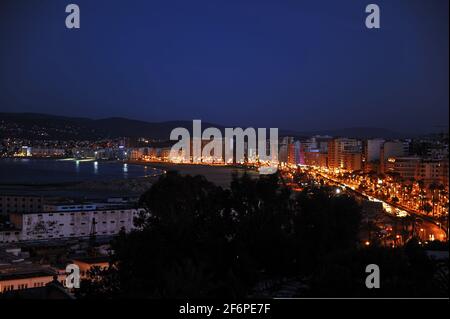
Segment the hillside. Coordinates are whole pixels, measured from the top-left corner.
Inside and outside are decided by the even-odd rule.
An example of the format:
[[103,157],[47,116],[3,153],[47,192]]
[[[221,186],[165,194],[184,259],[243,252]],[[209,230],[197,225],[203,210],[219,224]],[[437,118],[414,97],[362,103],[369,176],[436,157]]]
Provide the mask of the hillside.
[[[31,113],[0,113],[0,137],[13,137],[35,139],[61,139],[88,140],[103,138],[132,137],[143,137],[166,140],[169,139],[170,133],[175,127],[185,127],[191,131],[192,127],[192,121],[183,121],[149,122],[118,117],[101,119],[94,119],[74,117],[67,117],[43,114]],[[395,139],[404,137],[406,135],[380,128],[359,127],[355,128],[347,128],[336,130],[326,130],[303,132],[279,129],[279,136],[306,137],[316,135],[321,135],[338,136],[360,138],[372,138],[379,137]],[[204,122],[202,122],[202,129],[209,127],[217,127],[223,132],[225,126]]]

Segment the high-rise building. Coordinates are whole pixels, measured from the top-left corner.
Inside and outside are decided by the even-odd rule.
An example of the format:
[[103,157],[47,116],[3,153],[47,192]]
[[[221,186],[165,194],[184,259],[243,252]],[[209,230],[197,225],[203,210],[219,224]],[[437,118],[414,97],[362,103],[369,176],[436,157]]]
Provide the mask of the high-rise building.
[[448,187],[448,168],[449,164],[448,160],[422,160],[418,169],[416,177],[417,180],[423,180],[425,184],[429,185],[433,183],[439,184],[443,184],[443,185]]
[[389,158],[394,157],[403,157],[408,155],[409,151],[409,145],[407,142],[399,141],[388,141],[384,142],[382,147],[380,150],[380,161],[381,159],[385,161]]
[[302,145],[300,141],[296,141],[293,143],[294,147],[294,160],[295,164],[302,164],[301,151],[301,147]]
[[346,170],[350,171],[354,171],[361,170],[362,168],[362,154],[356,152],[352,153],[348,152],[349,153],[343,153],[342,157],[343,167]]
[[363,142],[364,156],[363,160],[367,163],[378,161],[380,160],[380,152],[383,145],[385,141],[384,139],[368,139]]
[[328,144],[328,167],[334,169],[338,168],[343,169],[353,170],[357,169],[361,169],[361,165],[356,163],[361,160],[362,146],[361,141],[355,139],[341,138],[337,138],[329,141]]
[[279,148],[279,162],[284,163],[292,163],[294,159],[294,149],[293,147],[294,139],[293,137],[283,137],[281,140]]
[[423,181],[424,183],[428,185],[432,183],[442,184],[448,187],[448,170],[449,164],[448,160],[438,160],[426,159],[416,156],[409,157],[393,157],[389,158],[386,164],[386,172],[397,172],[403,179],[408,180],[414,179]]
[[389,158],[396,157],[404,157],[408,155],[409,153],[409,143],[396,140],[397,141],[390,141],[384,142],[380,150],[380,169],[381,173],[385,173],[386,169],[386,163]]
[[323,153],[318,150],[311,150],[309,151],[304,153],[304,161],[305,165],[320,167],[327,167],[327,153]]
[[406,180],[415,178],[417,174],[421,159],[420,157],[389,157],[385,165],[385,172],[395,172],[399,174],[402,178]]

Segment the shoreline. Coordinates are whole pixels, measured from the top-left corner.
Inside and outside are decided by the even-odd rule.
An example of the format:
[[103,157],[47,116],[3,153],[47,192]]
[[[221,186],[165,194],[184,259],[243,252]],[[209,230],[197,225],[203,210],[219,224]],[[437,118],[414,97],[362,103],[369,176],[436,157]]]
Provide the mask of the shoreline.
[[250,171],[257,171],[257,168],[255,167],[248,166],[236,164],[230,165],[219,164],[215,165],[214,164],[194,163],[178,163],[159,161],[134,161],[131,160],[123,162],[132,165],[156,166],[169,167],[173,167],[196,168],[213,168],[234,169]]
[[[190,176],[202,175],[209,181],[224,188],[229,188],[232,178],[233,173],[240,175],[246,172],[253,176],[257,174],[257,168],[246,167],[239,165],[217,165],[159,162],[129,161],[112,160],[114,161],[103,161],[99,160],[99,162],[121,165],[127,164],[133,166],[146,167],[144,173],[140,176],[125,178],[98,179],[90,180],[65,181],[45,182],[39,183],[39,178],[34,180],[30,179],[16,182],[0,182],[0,193],[27,194],[35,193],[47,196],[54,194],[65,194],[61,196],[77,197],[94,196],[97,194],[104,194],[113,196],[124,195],[122,196],[138,195],[142,194],[156,182],[158,178],[169,171],[177,171],[183,175],[192,175]],[[59,161],[63,158],[29,158],[26,160],[39,161]],[[6,162],[24,159],[24,158],[0,158],[0,163],[2,159]],[[20,173],[27,175],[25,170]]]

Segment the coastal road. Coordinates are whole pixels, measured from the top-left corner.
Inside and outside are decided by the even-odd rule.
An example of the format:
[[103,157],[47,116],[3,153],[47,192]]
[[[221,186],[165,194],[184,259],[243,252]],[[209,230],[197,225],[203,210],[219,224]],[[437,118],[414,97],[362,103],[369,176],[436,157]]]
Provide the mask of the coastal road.
[[[367,195],[340,181],[331,178],[316,171],[313,172],[318,175],[327,180],[332,182],[333,184],[341,186],[345,188],[345,190],[356,195],[372,201],[378,201],[383,203],[383,207],[388,211],[405,213],[411,216],[416,217],[416,223],[419,223],[421,225],[417,225],[420,239],[424,241],[436,240],[445,241],[447,240],[447,235],[446,231],[441,228],[433,219],[427,217],[399,206],[394,205],[385,202],[381,200]],[[398,217],[393,214],[388,214],[391,216]]]

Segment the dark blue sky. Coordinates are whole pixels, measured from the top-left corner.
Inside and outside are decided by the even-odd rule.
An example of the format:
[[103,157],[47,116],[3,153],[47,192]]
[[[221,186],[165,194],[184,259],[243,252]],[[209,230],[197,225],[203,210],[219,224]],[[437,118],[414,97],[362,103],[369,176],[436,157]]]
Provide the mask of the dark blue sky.
[[[98,118],[116,116],[155,121],[197,118],[226,125],[277,127],[301,131],[363,126],[383,127],[405,132],[423,132],[435,129],[436,125],[448,125],[449,82],[448,73],[448,0],[339,0],[116,0],[0,0],[0,111],[17,112],[37,112]],[[376,2],[381,8],[381,30],[365,29],[365,5]],[[65,5],[75,3],[81,7],[81,30],[65,29]]]

